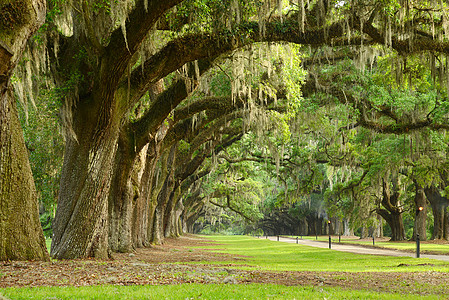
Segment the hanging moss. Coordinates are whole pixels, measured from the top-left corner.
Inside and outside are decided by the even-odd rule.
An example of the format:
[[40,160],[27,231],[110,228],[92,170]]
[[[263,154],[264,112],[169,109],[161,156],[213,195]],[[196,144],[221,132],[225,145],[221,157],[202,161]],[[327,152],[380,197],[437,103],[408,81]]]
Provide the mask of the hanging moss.
[[26,23],[29,14],[28,9],[27,3],[24,1],[14,1],[7,3],[0,6],[0,31],[10,32],[16,28],[21,26]]

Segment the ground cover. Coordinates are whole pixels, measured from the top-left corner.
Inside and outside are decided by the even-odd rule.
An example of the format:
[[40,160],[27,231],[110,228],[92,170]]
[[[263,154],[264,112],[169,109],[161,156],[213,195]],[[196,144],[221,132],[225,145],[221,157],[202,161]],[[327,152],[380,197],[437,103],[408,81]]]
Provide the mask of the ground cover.
[[194,236],[187,236],[177,239],[168,239],[164,245],[138,250],[131,254],[115,254],[111,260],[102,261],[94,260],[53,261],[49,262],[0,262],[0,293],[11,299],[45,299],[49,297],[60,299],[139,299],[143,298],[164,299],[182,298],[227,299],[231,298],[280,299],[302,298],[319,299],[329,298],[336,299],[382,299],[406,298],[415,299],[419,296],[428,296],[432,299],[449,293],[448,276],[448,264],[443,262],[409,258],[372,257],[360,256],[349,253],[338,254],[331,250],[306,247],[301,245],[282,243],[247,237],[233,236],[229,237],[219,236],[205,239]]
[[[340,243],[361,245],[370,247],[385,248],[392,249],[409,252],[416,252],[416,241],[407,241],[395,242],[389,241],[389,238],[375,238],[373,246],[373,238],[360,239],[359,237],[353,236],[348,237],[344,236],[339,237],[337,236],[331,236],[332,243],[340,242]],[[445,255],[449,254],[449,241],[439,240],[429,240],[427,241],[420,241],[420,252],[424,254],[441,254]],[[318,236],[318,238],[314,236],[298,236],[299,238],[311,240],[316,240],[320,241],[327,242],[329,237],[327,236]],[[296,238],[296,236],[288,236],[292,238]]]
[[[411,272],[428,271],[449,272],[449,264],[446,262],[422,258],[418,260],[411,257],[389,257],[373,255],[360,255],[356,254],[348,255],[347,253],[321,248],[285,243],[254,238],[246,236],[214,236],[213,238],[219,245],[207,248],[218,252],[222,251],[233,254],[245,256],[245,264],[238,268],[265,270],[270,271],[315,271],[317,270],[329,272]],[[215,262],[218,264],[226,264],[226,262]]]
[[[393,300],[414,299],[418,298],[414,295],[407,295],[395,293],[380,293],[371,291],[357,290],[347,290],[339,288],[335,288],[308,286],[288,286],[269,284],[248,284],[244,285],[240,284],[231,285],[223,284],[184,284],[182,285],[136,286],[127,286],[123,287],[115,286],[103,286],[78,288],[72,287],[58,287],[30,288],[18,290],[14,290],[10,289],[6,291],[8,297],[15,299],[72,299],[75,294],[77,299],[167,299],[174,300],[178,299],[182,300],[189,299],[377,299]],[[419,297],[421,299],[439,299],[438,295],[429,295]],[[52,298],[48,298],[50,294]]]

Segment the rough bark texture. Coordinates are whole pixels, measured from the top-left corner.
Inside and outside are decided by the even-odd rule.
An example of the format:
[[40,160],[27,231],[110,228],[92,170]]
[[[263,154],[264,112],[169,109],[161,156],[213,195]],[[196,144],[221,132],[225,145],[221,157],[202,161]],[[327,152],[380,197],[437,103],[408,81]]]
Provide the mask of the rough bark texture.
[[0,96],[0,260],[48,260],[48,253],[46,248],[45,241],[39,219],[37,196],[28,159],[28,154],[23,137],[12,92],[9,90],[3,92]]
[[133,199],[136,193],[132,179],[132,171],[137,167],[137,163],[133,164],[132,160],[123,149],[122,143],[119,142],[119,150],[116,155],[115,162],[115,167],[113,171],[114,175],[111,188],[109,195],[109,249],[114,252],[128,252],[132,249],[131,230],[131,220],[133,209]]
[[440,192],[437,187],[433,186],[425,188],[425,194],[431,205],[434,218],[434,228],[431,239],[438,239],[449,240],[449,214],[447,208],[449,205],[449,201],[446,197],[442,197]]
[[161,244],[164,239],[164,220],[165,212],[169,199],[170,195],[173,190],[174,184],[174,177],[176,157],[176,150],[177,146],[176,144],[171,147],[168,156],[166,166],[167,170],[166,177],[162,179],[164,183],[163,184],[160,191],[157,196],[157,204],[154,211],[153,226],[152,243],[157,244]]
[[57,209],[53,226],[53,237],[51,251],[52,257],[63,259],[83,257],[89,257],[108,258],[108,198],[112,174],[114,157],[116,150],[118,135],[117,124],[113,124],[108,118],[106,124],[102,124],[101,120],[97,120],[95,112],[99,115],[104,115],[103,107],[98,107],[98,111],[92,106],[80,103],[77,108],[74,129],[78,140],[72,138],[67,141],[64,159],[64,164],[61,174],[61,183]]
[[28,157],[28,153],[24,141],[16,107],[16,102],[10,83],[11,76],[23,52],[28,39],[44,21],[45,11],[45,1],[4,1],[0,4],[0,8],[21,6],[14,8],[23,15],[10,15],[11,25],[0,27],[0,260],[49,260],[42,229],[39,221],[37,196]]

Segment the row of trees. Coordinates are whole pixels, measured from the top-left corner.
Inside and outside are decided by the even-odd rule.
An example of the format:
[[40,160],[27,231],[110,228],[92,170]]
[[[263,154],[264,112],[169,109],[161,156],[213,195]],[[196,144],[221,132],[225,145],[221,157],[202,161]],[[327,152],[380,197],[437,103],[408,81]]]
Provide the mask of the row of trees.
[[[443,191],[441,183],[434,175],[422,181],[413,169],[384,159],[383,144],[391,140],[408,141],[409,133],[427,130],[436,133],[445,128],[446,106],[446,5],[439,2],[379,1],[241,1],[189,0],[107,2],[88,0],[79,2],[47,1],[46,21],[32,40],[27,39],[43,22],[45,2],[29,1],[6,1],[2,6],[1,46],[2,74],[0,157],[1,175],[1,259],[48,259],[38,221],[37,200],[26,148],[17,119],[12,82],[18,95],[40,102],[43,96],[61,106],[60,119],[64,129],[65,146],[53,230],[51,253],[54,258],[106,257],[111,253],[162,242],[164,237],[180,234],[206,213],[208,204],[229,209],[249,220],[258,219],[254,204],[273,186],[280,190],[275,178],[282,181],[284,198],[313,193],[320,184],[342,182],[328,198],[338,213],[345,213],[345,199],[350,199],[352,212],[365,206],[372,193],[380,199],[377,212],[396,225],[401,214],[398,196],[400,176],[409,176],[419,187]],[[258,43],[285,43],[312,47],[268,48]],[[414,142],[402,147],[418,154],[427,143]],[[263,176],[258,163],[271,184],[260,186],[252,173]],[[309,75],[303,88],[304,73],[297,62],[299,53]],[[433,93],[437,96],[408,105],[410,99]],[[245,149],[225,151],[238,141],[248,144]],[[376,63],[374,76],[366,76],[361,71]],[[382,57],[390,56],[391,68],[381,67]],[[323,165],[337,169],[334,174],[320,171]],[[413,62],[415,55],[425,55],[427,62]],[[392,82],[376,83],[375,74]],[[250,162],[255,169],[249,173],[243,162]],[[343,57],[359,65],[341,63]],[[407,115],[416,108],[421,109],[417,115]],[[432,85],[421,92],[419,84]],[[26,218],[11,211],[24,212]],[[21,232],[22,228],[30,228],[31,232]],[[430,72],[433,81],[424,77]],[[380,137],[370,132],[384,133]]]

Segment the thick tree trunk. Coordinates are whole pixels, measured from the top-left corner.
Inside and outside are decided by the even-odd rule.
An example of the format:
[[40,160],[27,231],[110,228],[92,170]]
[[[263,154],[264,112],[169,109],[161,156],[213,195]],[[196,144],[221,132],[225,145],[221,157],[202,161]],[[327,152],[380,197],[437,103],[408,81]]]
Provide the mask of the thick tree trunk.
[[28,154],[19,121],[13,94],[4,84],[0,98],[0,260],[48,260],[49,258],[42,229],[39,220],[37,195],[28,158]]
[[378,224],[375,229],[374,232],[374,237],[378,238],[382,238],[383,236],[383,220],[381,216],[379,215],[377,215]]
[[164,237],[164,219],[166,207],[171,193],[173,191],[174,183],[174,171],[175,164],[176,150],[177,146],[173,145],[169,151],[166,164],[166,169],[164,173],[166,174],[165,178],[159,180],[163,180],[163,184],[157,196],[157,203],[154,210],[153,219],[152,234],[152,238],[151,242],[154,244],[162,244]]
[[368,237],[369,235],[369,233],[365,224],[364,223],[361,229],[360,239],[364,239]]
[[399,194],[397,182],[397,178],[393,178],[392,182],[392,186],[393,190],[390,192],[390,185],[387,181],[383,181],[383,192],[381,203],[385,209],[378,208],[377,213],[384,218],[389,225],[392,231],[391,241],[400,241],[405,240],[405,228],[403,223],[402,212],[402,208],[400,207]]
[[165,213],[167,205],[169,200],[170,194],[174,185],[173,175],[170,171],[169,174],[166,178],[163,186],[159,194],[158,193],[157,204],[154,214],[153,237],[152,243],[157,244],[157,245],[162,244],[165,236]]
[[135,190],[135,186],[131,177],[134,172],[137,165],[135,162],[133,165],[133,157],[129,157],[126,152],[122,149],[120,141],[115,161],[115,165],[110,193],[109,194],[109,250],[113,252],[130,252],[132,248],[131,227],[133,207],[133,199],[139,194]]
[[148,191],[148,195],[143,196],[148,198],[147,202],[148,206],[148,225],[146,229],[147,231],[147,239],[146,243],[149,245],[154,242],[155,215],[156,209],[158,202],[158,196],[163,187],[168,172],[167,163],[169,154],[166,152],[158,156],[153,158],[149,160],[147,158],[147,164],[146,169],[151,173],[149,178],[150,182],[148,190],[144,191],[144,195]]
[[9,1],[2,1],[1,9],[9,9],[7,17],[2,20],[3,24],[0,28],[0,157],[0,260],[49,260],[42,229],[39,221],[37,196],[28,157],[28,153],[24,141],[16,107],[16,100],[13,94],[10,79],[15,68],[22,55],[29,37],[33,34],[44,21],[45,15],[45,1]]
[[[192,233],[193,233],[194,225],[197,219],[204,214],[204,208],[205,204],[204,202],[200,197],[196,196],[190,196],[193,198],[189,198],[184,207],[181,218],[183,223],[183,232]],[[195,192],[196,193],[199,191]]]
[[412,240],[416,241],[416,235],[419,234],[419,238],[423,241],[427,240],[426,228],[427,210],[427,200],[424,191],[424,189],[415,182],[416,191],[414,200],[415,204],[415,218],[413,232]]
[[141,158],[144,163],[144,168],[140,179],[139,192],[134,207],[132,219],[132,242],[134,248],[140,248],[149,245],[148,236],[149,217],[151,180],[152,180],[154,172],[154,163],[151,162],[154,160],[154,150],[148,146],[143,149],[143,154]]
[[402,214],[400,213],[395,214],[397,213],[391,215],[391,220],[389,224],[391,228],[392,232],[392,235],[391,240],[394,241],[400,241],[405,240],[405,228],[403,222]]
[[433,186],[425,189],[425,194],[431,205],[434,218],[434,228],[431,239],[441,239],[448,240],[449,236],[449,213],[447,212],[447,208],[449,205],[449,199],[445,197],[442,197],[437,187]]
[[354,233],[352,229],[349,224],[349,219],[345,218],[343,222],[344,222],[344,230],[343,235],[346,236],[350,236],[354,235]]
[[177,201],[178,203],[179,192],[179,188],[176,188],[176,184],[175,183],[174,189],[175,189],[171,194],[168,200],[166,208],[164,215],[164,236],[165,238],[172,237],[177,237],[176,232],[176,219],[177,215],[175,209]]
[[[101,104],[93,105],[89,98],[77,104],[73,126],[76,138],[72,137],[67,140],[63,167],[61,174],[61,181],[59,199],[53,226],[53,237],[51,251],[51,256],[60,259],[68,259],[85,257],[108,258],[108,201],[118,137],[118,118],[109,117],[115,113]],[[98,119],[99,114],[105,118]]]
[[378,214],[382,216],[388,224],[392,230],[391,241],[400,241],[405,240],[405,228],[403,222],[402,213],[400,212],[390,212],[384,209],[380,209],[376,211],[378,212]]

